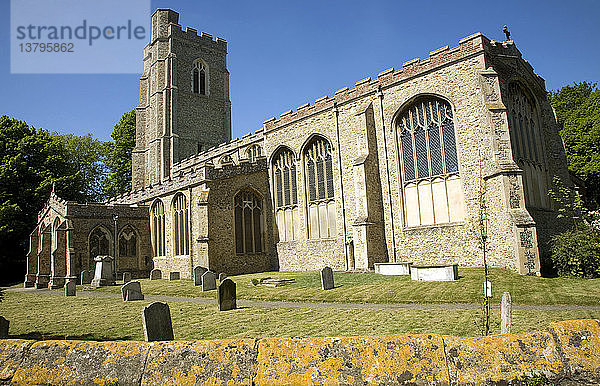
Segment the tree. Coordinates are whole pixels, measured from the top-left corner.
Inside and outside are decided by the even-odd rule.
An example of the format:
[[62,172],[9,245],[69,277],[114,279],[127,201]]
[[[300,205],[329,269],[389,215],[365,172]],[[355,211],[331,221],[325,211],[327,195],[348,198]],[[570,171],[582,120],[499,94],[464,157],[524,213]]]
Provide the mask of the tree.
[[132,178],[131,161],[132,151],[135,145],[135,124],[136,114],[135,109],[124,114],[117,125],[115,125],[114,130],[111,136],[115,142],[109,144],[109,146],[105,163],[108,170],[108,176],[104,181],[103,185],[104,191],[107,196],[115,196],[130,191]]
[[109,144],[94,138],[89,134],[82,136],[71,135],[73,134],[61,135],[56,134],[52,137],[64,148],[68,157],[68,161],[72,168],[79,172],[78,176],[81,180],[79,185],[83,188],[79,195],[87,202],[101,202],[104,197],[103,184],[107,171],[104,163],[106,156]]
[[583,180],[586,186],[586,190],[589,206],[596,207],[600,202],[600,90],[596,90],[591,94],[581,106],[569,114],[560,133],[564,141],[567,154],[567,158],[570,171]]
[[3,115],[0,119],[0,274],[4,277],[21,274],[23,257],[26,251],[28,235],[35,226],[37,220],[36,215],[46,202],[53,187],[63,199],[78,200],[84,199],[85,181],[61,142],[47,131],[30,127],[24,122]]
[[589,83],[585,81],[577,84],[575,81],[572,86],[568,85],[561,88],[561,89],[549,92],[548,97],[549,101],[556,111],[557,119],[559,124],[563,125],[572,112],[573,112],[583,105],[587,99],[596,88],[596,83]]

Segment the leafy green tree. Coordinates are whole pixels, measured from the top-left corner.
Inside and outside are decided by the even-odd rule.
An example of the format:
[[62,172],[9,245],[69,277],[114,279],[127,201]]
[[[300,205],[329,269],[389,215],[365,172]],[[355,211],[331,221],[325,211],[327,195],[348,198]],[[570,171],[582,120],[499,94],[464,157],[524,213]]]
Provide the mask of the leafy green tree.
[[582,105],[583,105],[588,98],[596,88],[596,83],[591,83],[584,81],[583,82],[565,86],[558,90],[548,92],[548,97],[549,101],[556,111],[557,119],[559,124],[563,125],[569,116]]
[[588,205],[595,208],[600,202],[600,90],[596,90],[590,94],[583,104],[574,111],[567,117],[560,134],[564,141],[566,149],[568,163],[570,171],[585,182]]
[[24,122],[1,115],[0,120],[0,276],[21,275],[23,259],[26,251],[28,235],[36,225],[36,216],[48,198],[54,184],[56,192],[63,198],[70,200],[85,200],[85,181],[62,143],[46,130],[38,129],[29,126]]
[[64,135],[57,134],[52,137],[64,148],[68,157],[68,162],[74,170],[78,171],[78,177],[81,179],[80,184],[81,190],[80,195],[85,201],[100,202],[104,200],[103,182],[106,177],[107,169],[104,163],[109,146],[109,144],[96,139],[90,134],[82,136],[78,136],[70,134]]
[[108,170],[108,176],[104,181],[103,185],[104,191],[107,196],[115,196],[130,191],[132,178],[131,161],[132,151],[135,145],[135,124],[136,114],[135,109],[124,114],[117,125],[115,125],[113,133],[111,135],[115,143],[109,143],[105,163]]

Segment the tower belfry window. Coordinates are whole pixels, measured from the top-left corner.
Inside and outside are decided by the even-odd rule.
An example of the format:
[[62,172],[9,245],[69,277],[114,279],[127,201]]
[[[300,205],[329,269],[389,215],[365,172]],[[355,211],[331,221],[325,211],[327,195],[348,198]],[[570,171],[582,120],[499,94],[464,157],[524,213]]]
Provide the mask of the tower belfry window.
[[204,95],[208,95],[208,66],[200,60],[196,60],[194,63],[192,73],[192,92],[198,94]]

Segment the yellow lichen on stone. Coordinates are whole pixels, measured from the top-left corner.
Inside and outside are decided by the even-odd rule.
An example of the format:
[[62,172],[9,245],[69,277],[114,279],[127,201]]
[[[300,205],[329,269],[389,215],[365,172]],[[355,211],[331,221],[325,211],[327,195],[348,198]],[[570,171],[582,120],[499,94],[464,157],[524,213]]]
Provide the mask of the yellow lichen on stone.
[[551,323],[549,327],[556,335],[561,344],[562,351],[568,359],[571,367],[575,366],[584,371],[600,371],[600,322],[597,320],[572,320],[560,322]]
[[564,367],[558,352],[556,343],[549,333],[542,332],[508,335],[498,335],[476,338],[443,337],[447,354],[447,360],[451,377],[460,383],[484,383],[488,381],[495,381],[515,379],[532,372],[538,372],[548,374],[559,374]]

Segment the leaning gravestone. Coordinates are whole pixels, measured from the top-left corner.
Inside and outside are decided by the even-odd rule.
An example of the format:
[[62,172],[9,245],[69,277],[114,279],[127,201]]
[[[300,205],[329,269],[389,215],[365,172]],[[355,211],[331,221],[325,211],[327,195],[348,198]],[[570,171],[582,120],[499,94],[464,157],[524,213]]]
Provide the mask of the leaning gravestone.
[[180,280],[180,272],[170,272],[169,275],[169,279],[170,281],[175,280]]
[[153,269],[150,273],[150,280],[155,280],[162,279],[162,272],[158,269]]
[[84,285],[90,284],[92,280],[92,277],[91,272],[86,270],[81,272],[81,284]]
[[324,267],[320,272],[321,277],[322,289],[325,290],[333,289],[334,287],[334,283],[333,272],[331,268],[329,267]]
[[65,296],[76,296],[76,285],[75,281],[68,281],[65,285]]
[[202,291],[216,290],[216,274],[210,271],[206,271],[202,276]]
[[219,280],[220,282],[224,281],[227,277],[227,274],[223,273],[220,273],[219,276]]
[[130,272],[124,272],[123,275],[123,283],[126,284],[132,280],[132,276]]
[[8,338],[9,325],[9,321],[3,317],[1,315],[0,317],[0,339],[3,339]]
[[225,311],[237,308],[236,307],[236,284],[231,279],[227,278],[220,283],[218,288],[217,297],[218,306],[220,311]]
[[196,266],[193,271],[194,285],[197,286],[201,285],[202,281],[202,279],[201,278],[204,273],[208,271],[206,268],[200,266]]
[[170,311],[168,303],[155,302],[143,308],[142,317],[145,341],[149,342],[154,341],[169,341],[174,339]]
[[130,281],[121,287],[123,301],[143,300],[144,296],[141,290],[141,285],[139,281]]

